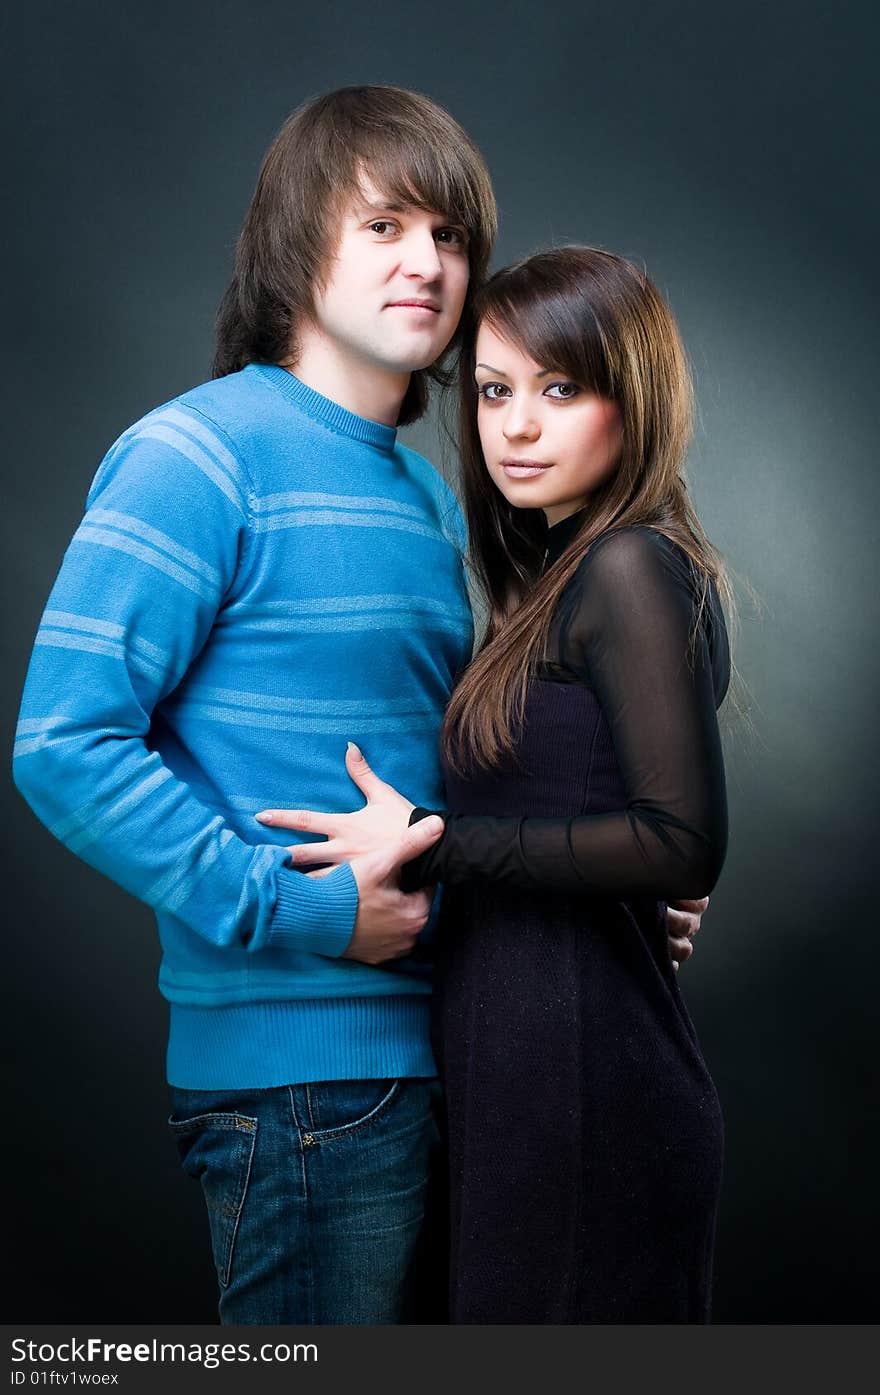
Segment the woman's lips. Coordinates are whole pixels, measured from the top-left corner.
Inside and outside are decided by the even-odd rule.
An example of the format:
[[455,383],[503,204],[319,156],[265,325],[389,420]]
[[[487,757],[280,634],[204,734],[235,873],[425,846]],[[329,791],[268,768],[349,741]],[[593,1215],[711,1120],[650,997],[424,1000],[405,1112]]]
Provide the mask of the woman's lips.
[[505,475],[512,479],[524,479],[538,476],[553,467],[552,465],[535,461],[506,459],[501,462]]

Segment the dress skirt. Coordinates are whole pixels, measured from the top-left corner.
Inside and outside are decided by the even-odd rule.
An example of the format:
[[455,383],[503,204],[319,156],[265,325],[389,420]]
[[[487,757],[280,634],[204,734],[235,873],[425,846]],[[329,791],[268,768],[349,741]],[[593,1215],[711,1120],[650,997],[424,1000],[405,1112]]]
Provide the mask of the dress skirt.
[[576,900],[472,888],[446,892],[438,938],[434,1033],[447,1102],[451,1201],[451,1321],[468,1324],[704,1323],[709,1317],[714,1227],[721,1176],[723,1127],[718,1097],[701,1055],[669,957],[661,904]]

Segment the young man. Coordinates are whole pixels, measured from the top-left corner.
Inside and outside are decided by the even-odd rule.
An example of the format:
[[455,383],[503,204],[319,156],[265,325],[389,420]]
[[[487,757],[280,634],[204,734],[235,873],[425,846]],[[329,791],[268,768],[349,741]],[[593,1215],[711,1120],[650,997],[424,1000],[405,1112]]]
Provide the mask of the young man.
[[269,149],[239,244],[234,278],[220,312],[215,379],[149,414],[118,439],[103,462],[39,628],[25,692],[14,766],[18,785],[41,819],[73,850],[156,909],[163,949],[160,986],[171,1006],[167,1073],[175,1095],[172,1126],[187,1172],[203,1181],[225,1323],[389,1323],[408,1319],[435,1131],[431,1110],[434,1068],[428,1037],[429,962],[415,942],[428,917],[429,896],[400,892],[396,872],[440,833],[439,820],[417,823],[389,855],[358,858],[320,878],[306,877],[287,863],[288,832],[263,829],[252,816],[270,806],[349,809],[354,794],[341,761],[349,737],[361,741],[372,764],[424,807],[438,807],[437,731],[453,680],[469,656],[472,630],[462,571],[462,527],[454,497],[428,463],[396,440],[396,425],[415,419],[426,405],[426,374],[453,340],[470,286],[484,275],[495,230],[495,206],[485,164],[460,127],[427,98],[392,88],[350,88],[324,96],[295,113]]

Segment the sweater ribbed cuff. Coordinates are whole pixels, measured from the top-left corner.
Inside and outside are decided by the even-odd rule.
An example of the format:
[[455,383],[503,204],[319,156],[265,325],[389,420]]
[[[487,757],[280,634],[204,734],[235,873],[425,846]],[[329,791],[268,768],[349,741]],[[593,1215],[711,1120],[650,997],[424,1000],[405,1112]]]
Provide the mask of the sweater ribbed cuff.
[[357,885],[349,864],[342,864],[324,877],[315,878],[282,867],[277,874],[277,896],[269,931],[269,947],[302,950],[334,958],[342,955],[352,938],[358,905]]

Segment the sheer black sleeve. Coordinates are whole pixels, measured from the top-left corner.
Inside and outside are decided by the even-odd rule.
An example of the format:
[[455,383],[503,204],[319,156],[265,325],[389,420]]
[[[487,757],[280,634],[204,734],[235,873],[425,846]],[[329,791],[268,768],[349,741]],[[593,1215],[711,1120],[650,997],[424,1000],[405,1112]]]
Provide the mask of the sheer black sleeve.
[[729,666],[726,633],[716,591],[711,587],[697,624],[698,591],[689,560],[676,546],[650,528],[632,528],[607,535],[591,549],[566,592],[551,637],[550,657],[556,666],[593,688],[608,724],[626,792],[626,807],[618,812],[567,818],[447,816],[445,835],[427,853],[406,867],[404,885],[482,881],[521,887],[616,896],[649,895],[668,900],[707,895],[719,875],[726,848],[727,826],[724,774],[716,711],[726,689]]

